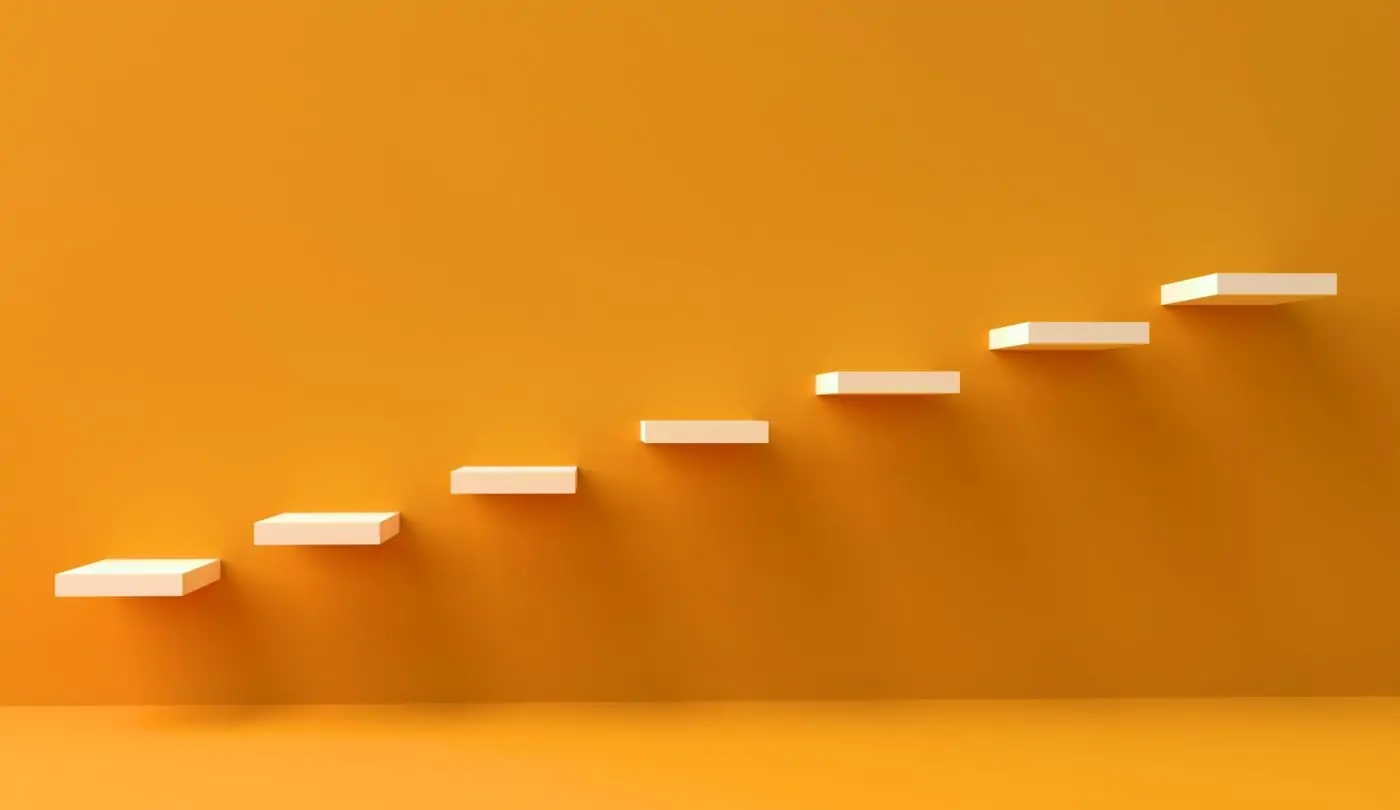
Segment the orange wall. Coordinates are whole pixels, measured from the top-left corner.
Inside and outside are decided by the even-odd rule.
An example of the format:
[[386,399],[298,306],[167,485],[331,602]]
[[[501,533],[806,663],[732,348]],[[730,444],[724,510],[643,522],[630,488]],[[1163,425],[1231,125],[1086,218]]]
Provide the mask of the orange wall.
[[[859,0],[358,2],[253,0],[45,3],[0,0],[0,331],[8,380],[0,397],[0,703],[1392,693],[1400,689],[1400,375],[1395,323],[1400,294],[1400,6],[1393,2],[907,2]],[[155,603],[53,599],[52,574],[107,555],[221,555],[226,580],[194,597]],[[1162,313],[1155,285],[1204,272],[1251,270],[1339,271],[1342,297],[1285,311]],[[985,330],[1024,319],[1153,319],[1155,345],[1109,357],[992,357]],[[379,549],[254,549],[250,522],[279,511],[402,509],[405,534]],[[962,369],[965,395],[934,404],[835,406],[810,395],[814,372],[887,366]],[[446,486],[454,465],[579,463],[582,492],[562,503],[452,499]],[[771,418],[774,444],[757,452],[658,452],[635,441],[639,418]]]

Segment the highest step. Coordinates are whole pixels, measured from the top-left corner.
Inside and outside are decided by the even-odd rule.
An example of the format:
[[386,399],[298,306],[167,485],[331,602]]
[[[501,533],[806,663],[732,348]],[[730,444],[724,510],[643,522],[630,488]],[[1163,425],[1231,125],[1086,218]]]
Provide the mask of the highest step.
[[816,394],[820,396],[865,395],[935,395],[956,394],[960,392],[960,373],[955,371],[836,371],[816,375]]
[[264,546],[361,546],[380,545],[400,532],[400,515],[396,512],[368,512],[364,513],[283,513],[254,523],[254,544]]
[[1217,273],[1161,285],[1161,305],[1171,306],[1274,305],[1318,298],[1337,296],[1337,274],[1325,273]]
[[574,466],[467,466],[453,470],[450,477],[450,494],[490,495],[553,494],[575,494],[577,490],[578,467]]
[[1028,322],[989,330],[989,348],[994,351],[1023,350],[1098,350],[1147,345],[1150,337],[1150,325],[1146,322]]
[[59,573],[55,577],[55,597],[175,597],[184,596],[218,581],[221,576],[221,562],[217,559],[107,559]]
[[641,442],[651,444],[767,444],[769,440],[769,425],[768,421],[743,420],[650,420],[641,422]]

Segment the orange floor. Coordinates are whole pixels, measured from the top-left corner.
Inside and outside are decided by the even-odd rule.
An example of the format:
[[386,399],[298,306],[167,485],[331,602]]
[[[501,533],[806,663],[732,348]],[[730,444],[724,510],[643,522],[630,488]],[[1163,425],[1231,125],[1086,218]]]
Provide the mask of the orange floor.
[[708,706],[638,708],[586,707],[214,709],[94,709],[12,708],[0,710],[0,808],[47,808],[404,808],[708,808],[1037,808],[1328,808],[1400,808],[1400,699],[1363,700]]

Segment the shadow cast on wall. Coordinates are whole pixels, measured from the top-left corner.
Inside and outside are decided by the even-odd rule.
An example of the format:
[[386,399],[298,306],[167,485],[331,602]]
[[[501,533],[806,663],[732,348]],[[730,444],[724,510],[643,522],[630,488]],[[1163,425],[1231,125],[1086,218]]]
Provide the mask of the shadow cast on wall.
[[132,605],[130,618],[153,653],[148,666],[194,702],[332,702],[637,701],[1363,694],[1392,691],[1400,680],[1396,619],[1385,609],[1400,558],[1386,501],[1398,478],[1373,410],[1358,405],[1364,385],[1333,364],[1306,321],[1283,311],[1171,313],[1151,348],[1115,352],[990,356],[969,368],[963,394],[943,397],[806,398],[773,415],[772,445],[637,447],[582,472],[578,495],[461,497],[422,504],[405,520],[403,534],[379,549],[271,549],[253,577],[232,566],[227,580],[179,605]]

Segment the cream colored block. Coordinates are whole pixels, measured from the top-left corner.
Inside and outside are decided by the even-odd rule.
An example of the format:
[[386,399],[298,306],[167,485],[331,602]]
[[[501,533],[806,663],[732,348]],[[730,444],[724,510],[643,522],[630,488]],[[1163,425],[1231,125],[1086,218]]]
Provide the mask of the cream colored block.
[[55,576],[55,597],[174,597],[183,596],[218,581],[221,576],[221,562],[216,559],[107,559],[62,572]]
[[466,466],[452,471],[450,481],[450,494],[503,495],[532,494],[548,495],[553,494],[576,494],[578,469],[574,466]]
[[380,545],[400,532],[400,515],[396,512],[372,512],[368,513],[283,513],[254,523],[254,544],[262,546],[363,546]]
[[989,330],[989,348],[995,350],[1098,350],[1145,345],[1149,343],[1150,324],[1144,322],[1028,322]]
[[935,395],[956,394],[960,392],[960,373],[953,371],[837,371],[816,375],[816,394],[820,396],[849,395]]
[[1161,285],[1161,305],[1169,306],[1273,305],[1311,299],[1337,296],[1337,274],[1325,273],[1217,273]]
[[765,421],[741,420],[650,420],[641,422],[641,442],[651,444],[765,444],[769,442],[769,423]]

